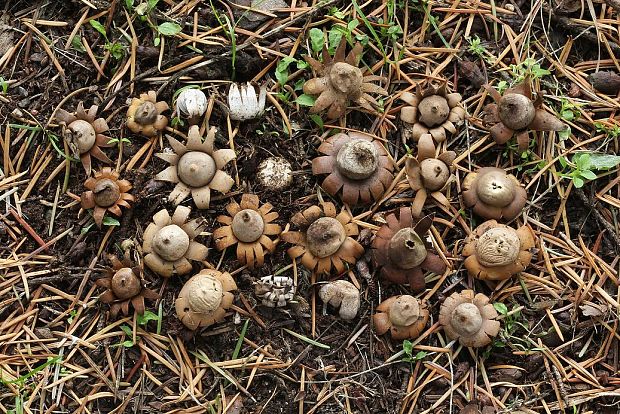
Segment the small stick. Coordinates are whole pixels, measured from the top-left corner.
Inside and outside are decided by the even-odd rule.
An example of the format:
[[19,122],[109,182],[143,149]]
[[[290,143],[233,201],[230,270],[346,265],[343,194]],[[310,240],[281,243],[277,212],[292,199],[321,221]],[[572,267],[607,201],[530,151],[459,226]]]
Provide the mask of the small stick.
[[43,250],[48,251],[48,247],[45,242],[35,231],[13,208],[10,208],[10,213],[19,223],[35,240],[43,249]]

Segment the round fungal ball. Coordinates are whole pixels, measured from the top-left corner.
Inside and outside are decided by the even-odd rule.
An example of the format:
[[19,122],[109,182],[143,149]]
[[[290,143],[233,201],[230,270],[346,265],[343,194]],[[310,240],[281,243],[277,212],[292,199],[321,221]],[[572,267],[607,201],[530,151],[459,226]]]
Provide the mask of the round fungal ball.
[[262,236],[264,229],[264,222],[261,216],[257,211],[249,209],[244,209],[237,213],[233,218],[231,227],[236,238],[242,242],[249,243],[255,242],[257,240]]
[[485,203],[497,207],[504,207],[508,205],[514,200],[515,194],[515,182],[503,170],[497,169],[480,175],[476,180],[476,193],[479,199]]
[[139,105],[135,113],[134,118],[136,122],[142,125],[148,125],[154,123],[157,117],[158,112],[154,103],[150,101],[145,101]]
[[491,228],[481,235],[476,244],[476,256],[481,265],[492,267],[508,265],[516,262],[520,251],[520,241],[517,232],[510,227],[505,226]]
[[198,313],[207,314],[213,312],[220,306],[223,293],[223,288],[221,282],[215,278],[207,274],[200,274],[191,278],[183,287],[181,294],[185,293],[189,305],[190,311]]
[[292,184],[292,171],[291,164],[286,160],[280,157],[270,157],[261,162],[258,167],[257,174],[257,178],[260,184],[268,190],[275,191],[283,190]]
[[208,185],[216,173],[216,167],[215,162],[211,156],[203,152],[195,151],[191,151],[182,155],[178,163],[177,170],[179,178],[183,183],[191,187],[198,188]]
[[179,226],[172,224],[173,225],[168,225],[160,229],[153,238],[152,247],[155,253],[165,260],[173,262],[182,258],[188,250],[190,242],[188,234]]
[[321,217],[313,222],[308,228],[306,234],[307,243],[309,251],[315,256],[319,258],[324,258],[330,256],[338,251],[340,247],[346,239],[346,233],[342,224],[334,218],[328,217]]
[[527,97],[521,94],[511,93],[503,96],[500,100],[498,107],[499,118],[505,126],[513,130],[519,130],[527,128],[531,123],[535,116],[536,110],[532,101]]
[[111,288],[114,294],[119,300],[123,300],[131,298],[139,294],[142,288],[140,280],[130,268],[122,268],[114,274],[111,280]]
[[478,307],[472,303],[462,303],[455,308],[452,314],[451,321],[452,328],[459,334],[465,336],[471,336],[478,332],[481,329],[483,320]]
[[112,180],[108,178],[104,178],[97,181],[93,190],[94,198],[96,205],[103,207],[109,207],[113,205],[117,202],[120,197],[120,189],[118,185]]
[[345,320],[352,320],[357,314],[360,304],[360,294],[358,289],[351,282],[344,280],[337,280],[323,285],[319,291],[319,296],[323,302],[332,306],[339,308],[339,316]]
[[347,95],[354,94],[361,94],[362,90],[363,76],[360,69],[344,62],[337,62],[330,68],[329,78],[333,87],[340,92]]
[[72,133],[72,139],[76,144],[80,154],[83,154],[87,152],[95,145],[96,139],[96,132],[92,124],[85,120],[78,119],[71,123],[68,127]]
[[338,170],[345,176],[353,180],[362,180],[371,176],[378,169],[378,159],[379,155],[377,150],[372,142],[362,139],[354,139],[345,143],[339,150],[336,159]]
[[437,126],[445,122],[448,118],[450,114],[450,108],[447,101],[444,97],[437,95],[431,95],[421,100],[418,106],[419,121],[427,127],[432,127]]
[[178,109],[185,115],[189,117],[201,117],[206,111],[208,102],[205,94],[199,89],[192,88],[183,90],[179,95],[176,102]]
[[420,306],[418,301],[415,297],[408,295],[401,295],[391,306],[389,312],[389,318],[393,325],[403,327],[409,326],[416,322],[420,317]]
[[389,243],[388,252],[390,258],[392,262],[402,269],[410,269],[420,265],[426,258],[427,252],[424,242],[414,230],[413,228],[403,228],[396,233],[391,239]]
[[423,160],[420,164],[420,171],[424,184],[425,188],[431,191],[437,191],[442,189],[445,185],[450,177],[450,171],[447,165],[441,160],[434,158],[429,158]]

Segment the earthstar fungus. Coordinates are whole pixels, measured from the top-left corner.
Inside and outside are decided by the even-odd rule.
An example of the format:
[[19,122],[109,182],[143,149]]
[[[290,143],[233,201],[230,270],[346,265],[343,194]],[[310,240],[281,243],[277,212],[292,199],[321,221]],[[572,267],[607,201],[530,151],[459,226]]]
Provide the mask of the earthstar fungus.
[[156,300],[160,296],[152,290],[145,287],[145,283],[143,276],[142,268],[138,266],[133,266],[130,260],[126,259],[120,260],[114,254],[108,257],[113,267],[104,269],[105,277],[95,281],[96,285],[100,287],[106,288],[106,292],[99,296],[99,300],[110,305],[110,313],[113,318],[117,316],[120,310],[125,315],[129,315],[129,303],[133,306],[137,314],[143,315],[145,311],[145,306],[144,299]]
[[101,227],[106,210],[117,216],[122,216],[121,207],[131,208],[130,202],[134,201],[134,196],[127,192],[133,187],[129,181],[119,179],[119,173],[115,170],[109,167],[104,167],[102,170],[94,173],[94,177],[89,177],[84,184],[87,190],[80,195],[82,209],[93,209],[93,218],[98,227]]
[[487,84],[485,87],[495,102],[485,106],[484,111],[486,115],[485,122],[492,125],[489,132],[497,144],[504,144],[516,134],[519,151],[525,151],[529,144],[529,131],[561,131],[567,127],[554,115],[546,111],[542,106],[543,102],[542,94],[538,94],[536,100],[532,100],[532,92],[529,77],[509,90],[502,95],[495,89]]
[[391,297],[385,300],[376,308],[376,312],[373,316],[373,320],[374,328],[378,335],[382,335],[389,331],[392,338],[398,340],[418,338],[424,329],[429,319],[429,313],[426,302],[420,301],[414,297],[409,295],[400,295]]
[[296,287],[292,278],[284,276],[267,275],[263,277],[255,283],[255,294],[261,301],[262,305],[273,308],[276,307],[285,307],[295,297]]
[[90,175],[92,166],[91,156],[96,158],[105,163],[110,164],[113,162],[101,151],[101,147],[110,147],[114,145],[109,143],[111,138],[102,134],[110,130],[104,118],[96,118],[98,106],[93,104],[88,111],[85,110],[82,102],[80,102],[75,113],[70,113],[62,109],[58,109],[55,117],[63,127],[62,132],[64,138],[67,142],[73,154],[79,157],[87,175]]
[[150,138],[155,136],[167,126],[168,118],[161,114],[168,110],[169,106],[166,102],[162,101],[157,102],[157,97],[154,91],[140,94],[140,98],[134,97],[127,111],[127,127],[134,133],[143,135]]
[[251,269],[263,266],[265,254],[271,252],[275,249],[275,244],[269,236],[278,236],[282,230],[279,225],[272,223],[279,216],[277,212],[272,211],[273,207],[270,203],[260,204],[258,196],[250,194],[244,194],[240,204],[234,201],[225,206],[229,215],[220,215],[216,220],[225,225],[215,230],[213,235],[217,249],[221,251],[237,243],[237,258],[240,263],[246,265]]
[[352,218],[344,209],[338,214],[332,202],[325,202],[320,206],[312,206],[294,215],[291,220],[291,224],[298,227],[302,231],[290,231],[280,234],[282,240],[296,245],[288,249],[289,256],[293,259],[301,257],[301,263],[307,269],[320,275],[329,274],[333,266],[337,273],[343,273],[346,269],[345,262],[352,265],[364,252],[364,248],[351,237],[359,233],[358,225],[352,222]]
[[223,320],[226,315],[226,311],[230,308],[234,300],[234,296],[231,292],[237,290],[236,284],[230,274],[225,272],[223,273],[216,270],[208,269],[203,269],[184,284],[175,303],[176,312],[178,317],[187,328],[194,330],[200,327],[207,327]]
[[426,216],[419,219],[412,217],[411,209],[402,206],[399,211],[399,218],[393,213],[386,216],[386,223],[377,232],[372,245],[375,265],[380,268],[382,277],[389,281],[399,284],[409,283],[411,289],[415,292],[423,290],[425,285],[424,274],[425,270],[438,274],[443,274],[446,269],[446,265],[438,255],[431,251],[424,238],[432,224],[432,216]]
[[312,171],[314,175],[328,174],[321,184],[322,188],[333,196],[339,195],[343,202],[349,205],[363,204],[378,200],[382,197],[386,189],[393,183],[393,165],[384,147],[380,142],[364,134],[356,132],[339,133],[328,138],[319,146],[318,153],[325,154],[312,160]]
[[358,312],[360,305],[360,293],[356,286],[346,280],[336,280],[322,285],[319,291],[319,296],[323,303],[327,305],[328,304],[339,309],[339,316],[344,320],[350,320],[354,319]]
[[449,206],[450,202],[442,192],[449,184],[452,177],[453,166],[453,162],[456,157],[455,151],[444,151],[438,156],[435,155],[436,151],[434,143],[430,134],[423,134],[418,141],[418,153],[417,157],[409,156],[406,161],[406,167],[407,179],[412,189],[416,192],[412,207],[412,215],[415,217],[421,217],[422,209],[429,195],[433,197],[436,201],[445,206]]
[[502,169],[493,167],[485,167],[475,172],[469,173],[462,182],[463,194],[463,200],[466,207],[472,208],[475,213],[484,218],[489,219],[498,219],[512,220],[518,216],[527,202],[527,193],[515,176]]
[[410,139],[417,142],[423,134],[430,134],[435,141],[440,142],[445,141],[448,133],[452,134],[456,133],[456,125],[462,123],[467,113],[460,105],[462,97],[459,93],[447,93],[446,81],[438,87],[430,86],[423,90],[419,84],[415,95],[409,92],[405,92],[401,95],[401,99],[410,105],[401,109],[400,116],[404,126],[402,137],[404,142]]
[[209,131],[203,143],[198,125],[194,125],[189,129],[187,141],[185,145],[168,135],[168,139],[174,153],[166,152],[156,154],[156,156],[171,164],[170,166],[156,175],[155,180],[167,181],[177,184],[169,196],[169,201],[174,205],[178,205],[191,194],[195,204],[200,209],[205,209],[209,207],[211,196],[211,190],[216,190],[224,194],[229,191],[235,180],[221,168],[237,157],[232,149],[214,149],[214,144],[216,128],[212,127]]
[[462,254],[466,258],[464,265],[472,277],[484,280],[504,280],[524,270],[530,264],[532,257],[531,249],[535,247],[535,237],[529,226],[525,225],[516,230],[508,226],[498,223],[493,219],[480,224],[466,239]]
[[153,216],[153,222],[144,230],[142,250],[145,255],[144,262],[153,272],[165,277],[187,274],[193,269],[190,260],[201,261],[207,257],[208,251],[206,246],[193,240],[199,235],[206,225],[206,221],[201,218],[188,220],[191,209],[184,206],[178,206],[171,217],[166,209],[161,210]]
[[496,320],[498,313],[490,302],[488,297],[481,293],[475,294],[473,290],[463,290],[465,291],[454,293],[446,298],[440,309],[439,322],[443,327],[445,333],[450,340],[458,339],[461,345],[468,347],[482,347],[490,344],[492,340],[499,332],[500,326],[500,322]]
[[358,42],[345,58],[346,40],[344,36],[332,59],[325,45],[322,53],[323,57],[323,63],[308,56],[304,57],[306,61],[319,76],[309,80],[303,86],[304,94],[318,96],[310,111],[311,115],[327,109],[327,119],[340,119],[345,113],[350,100],[372,113],[376,113],[375,108],[380,104],[369,94],[374,93],[386,96],[388,91],[370,82],[386,80],[382,77],[373,75],[364,75],[361,69],[357,66],[360,60],[363,47]]

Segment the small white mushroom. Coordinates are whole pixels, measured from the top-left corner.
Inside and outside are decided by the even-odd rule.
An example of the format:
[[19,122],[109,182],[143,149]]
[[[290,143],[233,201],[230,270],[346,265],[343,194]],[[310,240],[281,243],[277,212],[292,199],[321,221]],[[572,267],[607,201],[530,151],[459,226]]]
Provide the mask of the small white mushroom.
[[192,123],[199,120],[206,111],[208,102],[205,94],[200,89],[190,88],[182,91],[178,96],[176,102],[177,110],[177,114],[180,113],[189,118]]
[[255,87],[249,83],[238,85],[234,83],[230,86],[228,97],[228,105],[230,117],[231,119],[241,121],[257,118],[263,114],[265,108],[266,90],[266,86],[262,86],[257,94]]
[[356,316],[360,306],[360,294],[358,289],[351,283],[345,280],[336,280],[323,285],[319,291],[319,296],[324,303],[339,308],[339,316],[345,320],[352,320]]

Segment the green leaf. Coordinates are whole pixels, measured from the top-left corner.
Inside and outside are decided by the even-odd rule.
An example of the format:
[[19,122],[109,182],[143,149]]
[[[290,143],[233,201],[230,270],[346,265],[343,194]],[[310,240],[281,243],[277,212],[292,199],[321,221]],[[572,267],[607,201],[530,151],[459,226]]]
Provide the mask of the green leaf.
[[591,163],[590,158],[590,154],[588,153],[578,153],[573,156],[572,161],[576,166],[578,170],[585,170],[590,169]]
[[295,102],[299,104],[299,105],[306,106],[310,107],[314,105],[315,101],[315,98],[309,95],[303,94],[297,98]]
[[120,328],[127,336],[132,337],[133,337],[133,333],[132,328],[127,325],[121,325]]
[[76,36],[73,37],[71,43],[71,47],[79,52],[83,52],[82,53],[86,52],[86,50],[81,40],[81,37],[76,35]]
[[294,57],[287,56],[282,58],[278,64],[276,68],[275,75],[277,80],[280,85],[285,85],[288,79],[288,74],[289,76],[288,69],[290,64],[297,61]]
[[584,184],[584,180],[583,180],[580,178],[575,176],[574,178],[573,176],[573,182],[575,187],[578,188],[582,188]]
[[154,46],[157,47],[159,46],[161,41],[161,37],[157,36],[158,37],[154,37],[153,42]]
[[140,325],[145,325],[150,321],[154,320],[157,321],[159,320],[159,316],[156,314],[152,312],[147,310],[143,315],[138,315],[137,322]]
[[104,26],[96,20],[92,19],[88,21],[89,22],[91,26],[107,39],[107,34]]
[[611,169],[617,167],[620,163],[620,156],[611,154],[593,153],[589,154],[591,166],[592,169],[601,170],[606,170]]
[[413,349],[413,345],[411,341],[409,340],[404,340],[402,344],[403,350],[405,353],[406,354],[411,357],[412,355]]
[[180,25],[176,23],[170,22],[164,22],[157,27],[158,32],[166,36],[173,36],[181,32],[182,29]]
[[564,156],[560,156],[558,160],[560,163],[563,169],[567,168],[568,162]]
[[585,170],[580,172],[580,176],[585,179],[589,180],[593,180],[597,179],[597,175],[593,172],[589,170]]
[[310,118],[322,131],[324,127],[324,123],[322,119],[319,115],[315,114],[311,115],[310,114]]
[[126,7],[130,12],[133,8],[134,0],[125,0],[125,5]]
[[508,309],[506,305],[500,302],[497,302],[493,303],[493,306],[498,313],[502,315],[506,315],[508,313]]
[[571,121],[574,119],[574,113],[570,110],[564,110],[563,112],[562,110],[561,116],[564,120]]
[[311,48],[315,53],[319,53],[322,51],[324,43],[325,43],[323,31],[317,28],[312,28],[309,32],[309,33]]
[[333,26],[328,33],[328,48],[330,52],[333,52],[340,43],[341,40],[343,35],[343,30],[341,27],[337,26]]
[[108,216],[105,216],[102,221],[104,225],[109,226],[120,226],[120,222],[118,220]]
[[122,342],[122,346],[128,348],[130,348],[134,346],[135,345],[133,341],[131,340],[126,340]]
[[414,358],[416,360],[420,360],[427,356],[427,352],[423,351],[418,351],[420,352],[417,352]]

